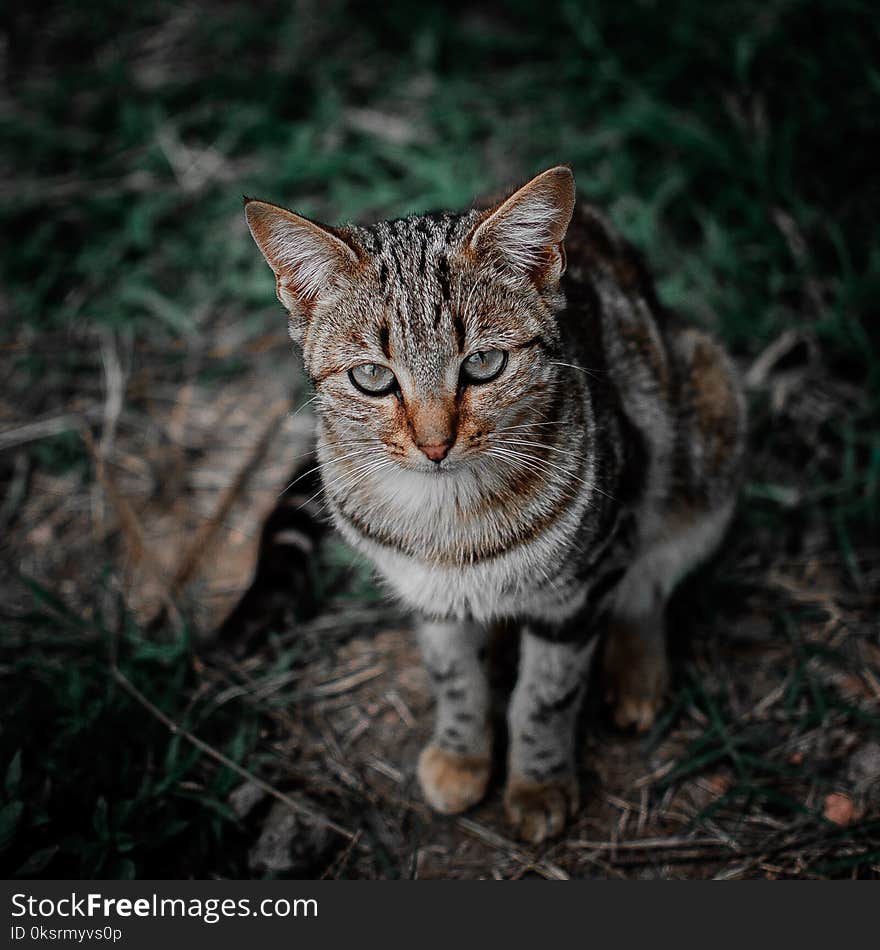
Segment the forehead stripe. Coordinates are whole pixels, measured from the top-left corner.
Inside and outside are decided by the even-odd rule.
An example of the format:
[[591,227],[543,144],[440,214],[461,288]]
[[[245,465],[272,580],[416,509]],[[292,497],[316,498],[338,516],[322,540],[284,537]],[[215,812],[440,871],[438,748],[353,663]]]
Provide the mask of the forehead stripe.
[[379,329],[379,342],[383,353],[388,360],[391,360],[390,339],[390,332],[387,323],[383,321]]
[[453,316],[453,325],[459,354],[464,353],[465,343],[465,336],[466,336],[464,323],[459,312],[456,310]]
[[440,254],[438,258],[436,271],[438,284],[439,284],[442,298],[445,303],[449,303],[450,299],[449,263],[446,254]]

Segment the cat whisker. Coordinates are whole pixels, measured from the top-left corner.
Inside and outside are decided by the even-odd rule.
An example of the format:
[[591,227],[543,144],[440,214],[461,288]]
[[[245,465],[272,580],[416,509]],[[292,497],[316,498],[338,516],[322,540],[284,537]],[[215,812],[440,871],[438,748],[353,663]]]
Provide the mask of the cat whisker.
[[297,415],[304,410],[310,405],[314,403],[318,399],[320,394],[315,394],[305,402],[298,408],[290,414],[292,418]]
[[540,471],[546,474],[552,474],[559,469],[551,465],[545,460],[527,453],[520,452],[506,448],[501,448],[497,447],[489,451],[493,451],[497,454],[503,454],[506,458],[518,460],[524,465]]
[[341,487],[350,492],[355,489],[369,477],[393,464],[391,459],[385,459],[365,469],[361,469],[351,474],[349,480],[343,483]]
[[507,449],[494,447],[488,450],[486,454],[499,458],[503,458],[520,466],[539,473],[546,476],[560,471],[559,467],[554,467],[550,465],[544,460],[537,457]]
[[[297,477],[282,490],[277,497],[279,499],[284,495],[297,483],[308,476],[321,469],[322,465],[319,463],[301,474]],[[377,454],[383,450],[378,446],[374,449],[368,449],[349,453],[338,460],[341,461],[346,461],[350,459],[368,455],[374,452]]]
[[[545,478],[552,473],[552,470],[520,457],[510,455],[504,450],[495,449],[487,452],[488,456],[495,458],[509,466],[515,472],[521,472],[523,468]],[[560,487],[563,494],[571,499],[576,498],[577,492],[573,486],[567,484]]]
[[545,473],[562,473],[574,479],[582,484],[590,490],[595,491],[613,500],[612,496],[595,485],[596,484],[588,481],[569,469],[556,465],[552,465],[546,461],[528,453],[523,453],[508,449],[502,449],[512,456],[535,463],[545,465]]
[[328,439],[326,442],[328,446],[333,448],[342,447],[346,447],[362,445],[376,445],[377,447],[381,447],[376,439],[366,439],[348,440],[332,441]]
[[546,449],[546,450],[578,460],[585,460],[587,457],[579,453],[563,449],[543,443],[533,441],[518,439],[501,438],[494,441],[499,444],[527,446]]
[[[584,461],[586,457],[539,443],[520,440],[502,439],[496,441],[495,445],[503,445],[532,446],[553,451],[573,459]],[[545,464],[551,464],[550,460],[544,459],[519,449],[507,449],[515,454],[519,454]],[[560,470],[568,474],[576,476],[576,473],[560,467]]]
[[527,423],[504,427],[493,430],[496,432],[505,432],[519,429],[543,426],[562,425],[566,425],[571,424],[564,420],[555,420],[553,421],[547,421]]
[[[515,444],[545,448],[576,460],[586,460],[586,456],[571,452],[541,443],[531,442],[519,440],[508,440],[500,439],[496,443],[502,443]],[[600,488],[594,483],[587,481],[576,474],[565,469],[560,469],[578,480],[590,489],[599,493],[612,500],[615,500],[612,495]]]
[[[375,439],[364,439],[362,440],[355,440],[336,442],[332,443],[334,447],[345,446],[368,445],[375,443]],[[290,457],[290,461],[294,461],[314,455],[318,452],[317,447],[305,452],[294,455]]]
[[317,449],[311,449],[311,450],[288,457],[290,462],[291,462],[317,454]]
[[596,372],[602,372],[573,364],[557,361],[549,361],[549,365],[559,366],[572,369],[590,376],[597,379],[599,378]]
[[308,499],[299,506],[301,508],[313,501],[330,488],[342,481],[344,482],[350,479],[356,479],[351,485],[344,485],[344,487],[354,487],[366,478],[372,471],[377,471],[386,466],[393,463],[389,458],[381,459],[377,462],[371,461],[365,464],[362,464],[353,471],[346,472],[329,481],[324,483],[321,488]]

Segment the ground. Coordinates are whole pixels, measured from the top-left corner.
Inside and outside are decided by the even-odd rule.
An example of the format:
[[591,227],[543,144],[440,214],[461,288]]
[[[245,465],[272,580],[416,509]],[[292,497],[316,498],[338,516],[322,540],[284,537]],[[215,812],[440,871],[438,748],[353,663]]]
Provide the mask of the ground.
[[[372,12],[337,3],[186,4],[53,6],[45,17],[15,5],[4,16],[2,123],[1,431],[0,700],[7,711],[0,739],[0,858],[7,876],[94,877],[880,877],[880,502],[880,426],[876,319],[878,186],[864,140],[878,129],[877,16],[857,1],[635,5],[629,13],[610,3],[463,6],[387,4]],[[331,536],[311,564],[309,579],[249,626],[246,642],[218,642],[210,633],[251,581],[262,521],[295,472],[308,465],[309,390],[287,341],[270,275],[244,229],[241,193],[257,195],[333,221],[455,206],[563,160],[571,162],[580,185],[644,251],[664,302],[726,341],[746,381],[751,417],[748,473],[733,526],[716,557],[683,585],[669,611],[674,673],[666,711],[647,737],[625,737],[611,728],[598,683],[592,684],[581,727],[583,811],[561,838],[536,849],[512,841],[502,819],[500,766],[484,803],[461,818],[438,818],[422,803],[413,772],[430,727],[431,701],[407,616],[381,597],[364,565]],[[493,665],[499,718],[515,665],[515,634]]]

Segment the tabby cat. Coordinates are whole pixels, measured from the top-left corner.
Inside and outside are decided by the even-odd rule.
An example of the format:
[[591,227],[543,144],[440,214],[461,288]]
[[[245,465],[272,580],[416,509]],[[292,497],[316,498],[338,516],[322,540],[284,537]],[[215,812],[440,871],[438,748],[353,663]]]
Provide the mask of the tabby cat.
[[487,630],[494,621],[514,621],[522,628],[518,677],[509,708],[508,770],[504,798],[506,815],[520,837],[536,843],[559,832],[578,805],[574,750],[575,723],[600,626],[607,631],[603,670],[618,726],[644,731],[653,723],[668,683],[663,608],[677,580],[718,545],[731,514],[742,458],[745,420],[742,396],[728,357],[704,332],[685,327],[661,308],[641,260],[593,207],[576,201],[572,172],[561,165],[545,171],[498,203],[458,213],[427,213],[367,226],[328,227],[263,201],[245,199],[251,234],[277,277],[277,291],[316,394],[319,460],[329,511],[343,536],[372,561],[388,588],[420,615],[419,641],[436,696],[435,734],[418,759],[418,776],[426,801],[440,813],[458,813],[482,800],[490,775],[492,737],[484,659]]

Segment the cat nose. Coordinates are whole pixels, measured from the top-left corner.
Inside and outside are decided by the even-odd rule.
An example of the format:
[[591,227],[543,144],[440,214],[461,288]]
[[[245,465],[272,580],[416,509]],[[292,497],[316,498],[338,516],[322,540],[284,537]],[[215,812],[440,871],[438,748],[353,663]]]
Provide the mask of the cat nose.
[[452,439],[447,439],[441,442],[422,443],[418,443],[418,447],[425,456],[432,461],[438,463],[442,461],[447,455],[452,446]]

